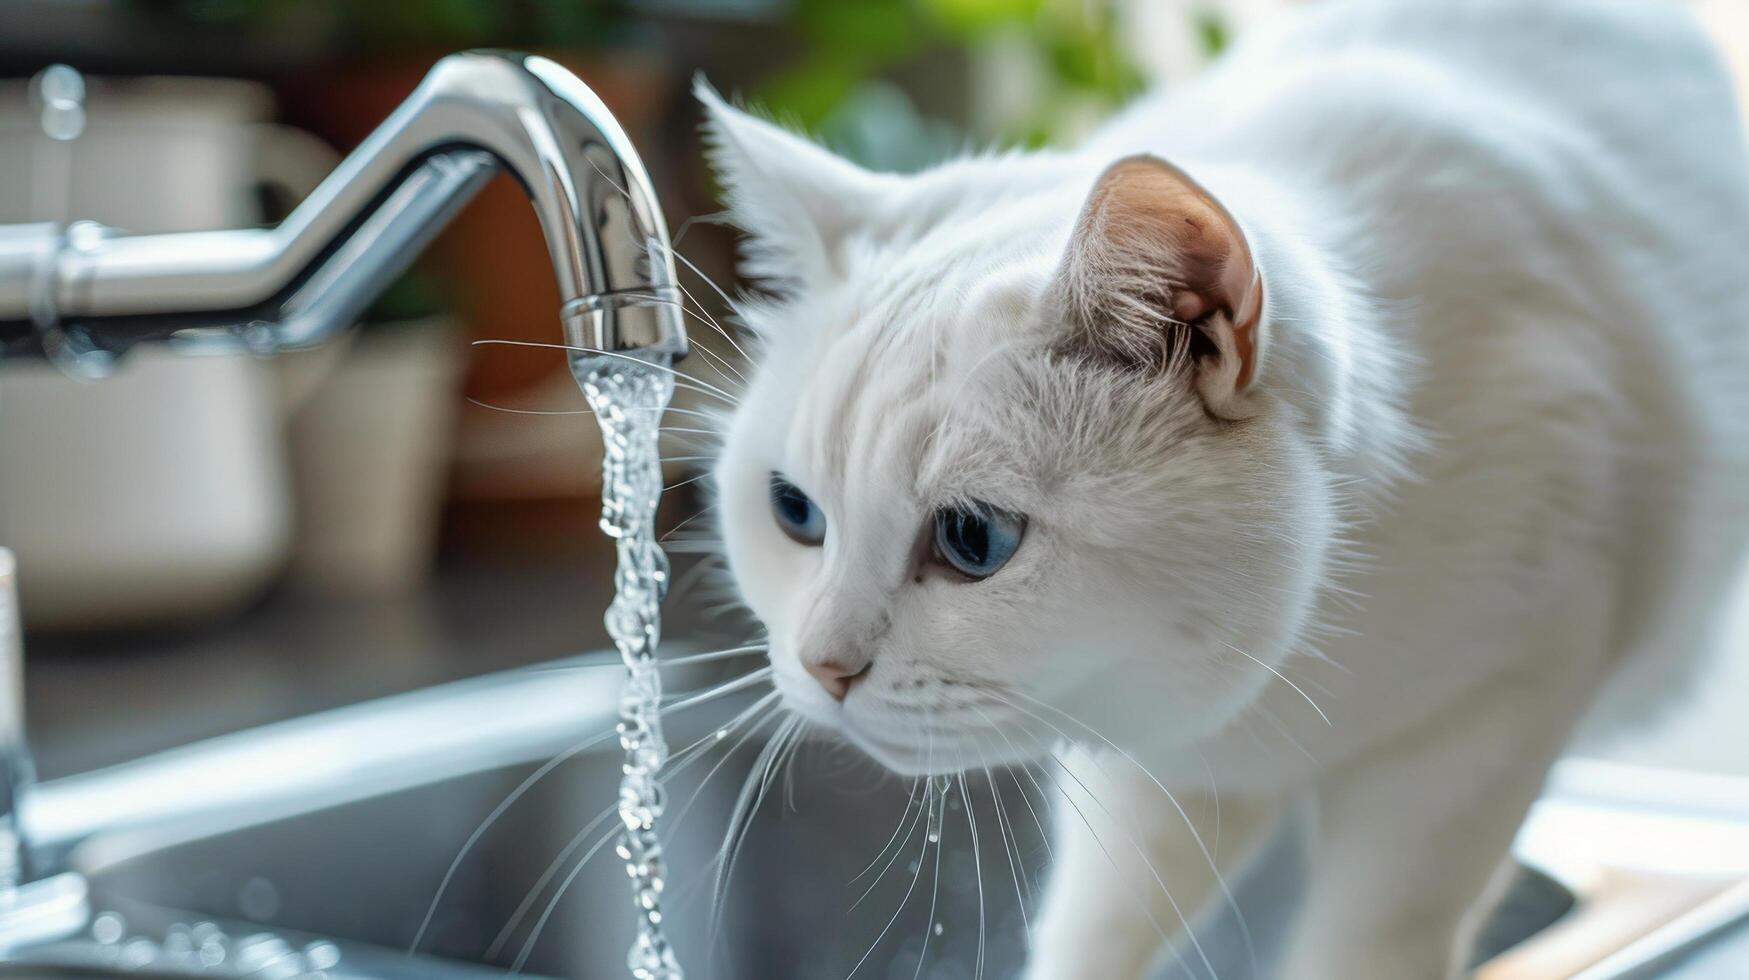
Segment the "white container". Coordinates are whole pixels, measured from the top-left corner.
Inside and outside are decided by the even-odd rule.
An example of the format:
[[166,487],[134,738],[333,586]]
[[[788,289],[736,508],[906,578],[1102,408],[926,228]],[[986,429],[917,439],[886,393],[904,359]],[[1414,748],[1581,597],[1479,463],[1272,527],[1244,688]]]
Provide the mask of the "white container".
[[418,587],[429,573],[449,463],[464,355],[457,326],[447,318],[439,316],[363,332],[291,419],[290,436],[298,525],[291,561],[292,580],[298,587],[320,592],[391,593]]
[[[0,363],[0,542],[18,554],[25,621],[35,628],[90,628],[189,620],[230,611],[256,595],[286,561],[291,521],[279,383],[273,363],[244,355],[173,356],[162,350],[136,350],[112,378],[96,383],[72,381],[45,364]],[[331,170],[337,155],[307,134],[263,123],[273,113],[269,91],[253,82],[201,79],[91,80],[83,134],[66,143],[46,138],[26,82],[0,84],[0,223],[91,219],[137,233],[206,230],[258,224],[260,184],[277,184],[297,200]]]

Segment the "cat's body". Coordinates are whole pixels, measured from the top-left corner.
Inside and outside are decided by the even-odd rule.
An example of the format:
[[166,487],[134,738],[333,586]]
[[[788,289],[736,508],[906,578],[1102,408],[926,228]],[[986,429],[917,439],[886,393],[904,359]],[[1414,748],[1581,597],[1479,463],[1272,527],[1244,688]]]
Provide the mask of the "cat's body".
[[[1196,90],[1136,105],[1091,141],[1106,160],[1143,150],[1174,160],[1263,234],[1284,229],[1354,279],[1340,290],[1346,336],[1322,338],[1265,369],[1303,416],[1322,421],[1347,412],[1360,452],[1331,451],[1351,485],[1341,495],[1389,484],[1386,506],[1366,509],[1351,539],[1359,566],[1340,580],[1357,595],[1323,608],[1338,633],[1318,645],[1336,666],[1306,665],[1327,714],[1335,702],[1355,698],[1354,719],[1328,726],[1287,685],[1265,697],[1302,745],[1326,763],[1420,718],[1455,693],[1526,661],[1504,638],[1523,635],[1524,619],[1543,620],[1554,589],[1575,589],[1607,614],[1551,620],[1567,631],[1591,622],[1606,631],[1599,667],[1649,657],[1672,671],[1701,648],[1722,591],[1734,584],[1749,532],[1749,180],[1728,79],[1683,13],[1655,1],[1383,3],[1337,6],[1243,50]],[[1305,759],[1278,758],[1284,773],[1235,744],[1233,781],[1291,779]],[[1410,649],[1443,635],[1475,646],[1459,657],[1422,658]],[[1270,194],[1247,220],[1245,172],[1263,173]],[[1379,480],[1406,452],[1408,481]],[[1236,170],[1234,193],[1221,193],[1225,168]],[[1193,759],[1183,776],[1207,779]]]
[[[1047,769],[1079,805],[1058,807],[1057,865],[1030,961],[1036,979],[1139,976],[1192,911],[1220,897],[1218,885],[1289,810],[1308,815],[1312,886],[1278,974],[1293,980],[1444,977],[1458,969],[1466,926],[1550,763],[1609,684],[1671,688],[1704,642],[1749,537],[1749,168],[1726,76],[1681,10],[1654,0],[1383,0],[1321,7],[1241,49],[1193,87],[1138,103],[1074,152],[967,160],[907,179],[862,174],[721,105],[714,126],[737,220],[755,234],[756,271],[791,280],[787,299],[747,310],[767,349],[718,467],[728,551],[748,602],[770,628],[779,684],[792,706],[904,772],[936,771],[1075,745]],[[980,580],[942,573],[928,523],[963,502],[1027,518],[1011,562]],[[770,473],[795,484],[828,531],[798,546],[771,527]]]

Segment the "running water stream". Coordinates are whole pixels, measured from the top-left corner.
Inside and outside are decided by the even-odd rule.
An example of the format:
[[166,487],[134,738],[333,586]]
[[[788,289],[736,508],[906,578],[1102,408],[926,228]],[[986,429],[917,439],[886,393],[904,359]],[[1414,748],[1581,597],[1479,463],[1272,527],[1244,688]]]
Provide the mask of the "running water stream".
[[641,980],[682,980],[683,972],[663,930],[664,857],[657,826],[664,809],[664,791],[658,777],[669,755],[660,720],[662,685],[656,655],[660,634],[660,606],[669,578],[669,564],[656,539],[654,525],[663,480],[658,442],[661,419],[674,388],[667,355],[646,355],[647,363],[632,357],[573,353],[570,365],[600,426],[604,444],[601,527],[616,543],[618,560],[614,597],[605,617],[606,627],[628,669],[621,698],[618,731],[625,757],[617,807],[623,826],[617,849],[630,879],[639,930],[626,960],[632,976]]

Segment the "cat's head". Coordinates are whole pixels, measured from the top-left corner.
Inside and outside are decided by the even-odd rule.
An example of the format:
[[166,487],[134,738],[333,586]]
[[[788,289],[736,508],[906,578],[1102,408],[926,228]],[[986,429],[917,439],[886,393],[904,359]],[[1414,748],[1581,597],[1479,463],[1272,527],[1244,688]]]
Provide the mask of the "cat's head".
[[732,108],[701,86],[713,156],[733,221],[747,232],[746,269],[775,292],[739,311],[759,340],[758,368],[730,424],[716,472],[722,538],[743,599],[768,629],[775,680],[788,706],[903,773],[939,772],[1035,756],[1051,741],[1105,737],[1136,744],[1181,744],[1212,732],[1252,701],[1305,629],[1336,522],[1312,451],[1268,393],[1269,286],[1236,219],[1186,174],[1150,156],[1093,162],[1071,155],[979,158],[904,177],[867,172],[776,126]]

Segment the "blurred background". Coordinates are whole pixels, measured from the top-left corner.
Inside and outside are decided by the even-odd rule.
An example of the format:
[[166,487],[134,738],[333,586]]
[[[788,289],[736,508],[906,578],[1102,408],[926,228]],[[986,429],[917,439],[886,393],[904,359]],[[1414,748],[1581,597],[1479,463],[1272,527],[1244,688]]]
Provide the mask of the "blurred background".
[[[472,343],[479,340],[553,341],[559,304],[542,236],[524,193],[500,175],[348,336],[321,349],[272,359],[137,351],[109,381],[76,382],[41,364],[0,363],[0,543],[16,551],[26,635],[25,706],[39,778],[73,777],[216,736],[606,647],[600,616],[611,590],[612,551],[597,529],[599,438],[559,352]],[[732,231],[713,221],[716,190],[701,158],[690,80],[697,74],[874,169],[910,171],[970,148],[1068,142],[1149,85],[1176,85],[1287,5],[1279,0],[0,0],[0,223],[93,219],[136,232],[218,229],[277,221],[395,107],[443,53],[481,47],[538,51],[578,73],[621,121],[652,172],[699,316],[728,321],[724,295],[736,292]],[[405,795],[380,808],[332,812],[124,870],[113,887],[156,906],[405,948],[451,856],[526,767]],[[518,943],[485,953],[501,923],[584,818],[608,802],[616,765],[607,758],[556,781],[486,838],[453,884],[429,948],[460,959],[510,963]],[[710,451],[707,435],[670,433],[664,519],[677,564],[666,634],[697,650],[731,646],[753,634],[705,543],[712,519],[698,476]],[[828,830],[849,821],[873,834],[851,855],[865,860],[905,810],[904,788],[874,780],[872,768],[823,751],[794,815],[761,825],[748,853],[808,851],[838,888],[861,864],[836,855]],[[1587,743],[1591,755],[1669,769],[1749,777],[1749,655],[1722,659],[1696,710],[1629,743]],[[528,969],[557,976],[616,976],[630,915],[609,855],[561,919],[588,922],[532,945]],[[809,968],[777,937],[822,914],[793,883],[750,889],[783,914],[742,921],[737,958],[749,976],[843,975],[853,963],[827,956]],[[739,382],[735,345],[695,320],[688,371],[732,393]],[[78,120],[50,119],[31,80],[57,62],[82,71],[87,91]],[[1749,22],[1734,0],[1698,4],[1739,65],[1749,53]],[[874,943],[885,913],[844,920],[835,907],[819,928],[848,930],[839,955]],[[720,838],[725,799],[675,851],[702,867]],[[928,976],[969,976],[970,941],[949,933]],[[890,951],[909,976],[923,918]],[[684,391],[677,405],[696,413],[726,407]],[[993,925],[1018,940],[1018,907]],[[721,779],[732,797],[744,759]]]
[[[543,238],[524,193],[500,175],[348,336],[323,349],[270,359],[137,351],[104,383],[75,382],[43,364],[0,363],[0,542],[16,551],[26,638],[26,710],[38,776],[49,783],[260,726],[601,648],[614,555],[598,529],[599,437],[561,356],[473,340],[554,340],[559,303]],[[735,290],[732,232],[712,221],[716,190],[699,154],[695,74],[877,169],[913,170],[969,148],[1067,141],[1153,81],[1189,75],[1270,5],[1015,0],[0,0],[0,124],[0,223],[92,219],[137,232],[215,229],[277,221],[410,93],[438,57],[481,46],[538,51],[576,72],[610,108],[644,156],[682,256],[682,280],[701,317],[722,319]],[[529,769],[512,767],[177,848],[98,874],[102,908],[129,909],[127,933],[151,935],[203,915],[404,949],[447,867],[474,827]],[[747,894],[785,905],[787,914],[741,923],[727,957],[754,977],[846,973],[900,896],[881,888],[862,917],[807,897],[842,890],[905,808],[903,786],[830,754],[811,767],[846,776],[799,780],[807,820],[761,821],[747,852],[811,848],[818,882],[748,875]],[[492,941],[528,897],[550,900],[540,871],[610,799],[618,765],[605,754],[566,766],[490,830],[447,889],[424,948],[457,959],[514,963],[539,904],[505,943]],[[665,633],[694,650],[730,646],[752,634],[708,553],[709,512],[698,482],[710,439],[671,432],[664,520],[677,570]],[[528,970],[558,976],[620,976],[631,917],[611,855],[603,855],[560,907],[560,927],[529,947]],[[682,880],[675,927],[690,936],[710,905],[705,870],[757,738],[727,766],[671,849]],[[734,344],[695,319],[689,371],[732,393],[738,385]],[[56,62],[82,71],[87,92],[79,119],[50,118],[33,77]],[[932,970],[969,970],[974,931],[955,928]],[[967,853],[947,858],[947,903],[972,901]],[[799,959],[792,936],[848,923],[844,939]],[[913,923],[879,956],[912,960],[922,928]],[[846,824],[867,829],[852,849],[815,841]],[[1021,930],[1014,902],[991,922],[1016,946]],[[676,747],[715,721],[677,719]],[[607,724],[597,703],[577,716],[578,733]],[[724,408],[683,390],[683,411]],[[491,721],[457,713],[464,732]]]
[[[558,352],[469,344],[484,339],[552,341],[559,306],[543,240],[525,196],[501,175],[348,337],[323,350],[279,358],[181,358],[146,349],[104,385],[74,383],[42,365],[0,366],[0,539],[19,554],[41,770],[50,776],[314,707],[598,645],[609,552],[595,527],[598,459],[590,417],[558,414],[584,407]],[[720,319],[735,289],[730,231],[712,220],[716,192],[699,156],[695,73],[879,169],[912,170],[968,148],[1070,139],[1159,75],[1184,74],[1218,50],[1256,5],[1089,4],[1078,0],[383,0],[115,0],[111,2],[5,0],[0,6],[0,135],[0,223],[88,218],[137,232],[222,228],[276,221],[405,98],[438,56],[484,46],[539,51],[578,73],[613,111],[643,154],[684,257],[683,281],[703,314]],[[32,95],[31,76],[60,61],[87,74],[85,118],[76,138],[52,139]],[[702,326],[688,370],[732,391],[732,345]],[[700,471],[698,439],[672,438],[666,450],[678,479]],[[701,508],[695,483],[666,501],[678,523]]]

